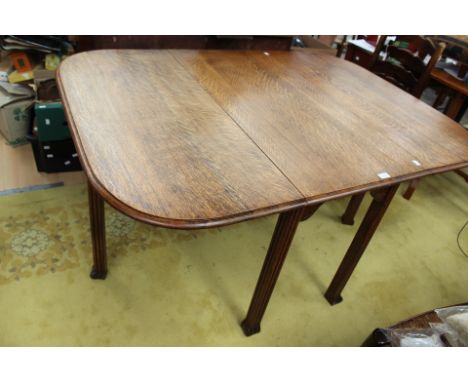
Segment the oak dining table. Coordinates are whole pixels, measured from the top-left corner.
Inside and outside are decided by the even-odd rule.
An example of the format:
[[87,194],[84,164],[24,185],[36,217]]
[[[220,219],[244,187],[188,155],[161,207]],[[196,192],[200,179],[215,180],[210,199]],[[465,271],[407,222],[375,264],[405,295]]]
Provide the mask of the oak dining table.
[[325,296],[331,305],[341,301],[341,293],[379,224],[401,182],[468,166],[468,132],[446,116],[361,67],[329,55],[308,51],[110,50],[101,50],[74,54],[62,63],[57,73],[58,83],[72,135],[87,177],[93,256],[92,278],[105,279],[107,272],[104,202],[136,220],[162,227],[177,229],[197,229],[223,226],[279,213],[276,225],[247,314],[241,325],[246,336],[259,332],[261,321],[298,225],[313,214],[323,202],[371,191],[373,200]]

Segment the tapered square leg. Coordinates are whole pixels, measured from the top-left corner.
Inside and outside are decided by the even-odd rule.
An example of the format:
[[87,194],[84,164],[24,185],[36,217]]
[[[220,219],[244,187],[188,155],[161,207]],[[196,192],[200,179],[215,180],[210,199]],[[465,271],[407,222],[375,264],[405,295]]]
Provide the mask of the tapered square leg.
[[411,180],[409,185],[408,186],[408,187],[403,195],[404,198],[408,200],[411,198],[420,180],[420,178],[416,179]]
[[360,206],[365,195],[365,193],[361,193],[352,196],[344,214],[342,215],[341,220],[343,224],[350,225],[354,225],[354,219],[357,212]]
[[92,241],[93,255],[93,266],[90,275],[91,279],[105,279],[107,275],[106,235],[105,232],[105,219],[104,202],[101,196],[96,191],[90,183],[88,183],[88,194],[89,206],[90,224]]
[[304,209],[296,209],[288,212],[281,213],[278,219],[275,229],[252,299],[247,315],[241,324],[241,326],[246,336],[260,332],[260,323],[264,314],[280,272],[298,225],[304,215]]
[[310,206],[305,207],[303,210],[303,214],[301,218],[301,221],[304,221],[308,219],[315,214],[315,213],[319,208],[322,204],[323,203],[318,203]]
[[391,201],[398,188],[398,184],[389,187],[371,192],[373,200],[356,234],[337,271],[328,289],[325,294],[325,297],[330,304],[333,305],[342,301],[341,294],[346,284],[370,241]]
[[468,174],[466,173],[461,169],[457,169],[456,171],[455,169],[455,173],[462,177],[467,183],[468,181]]

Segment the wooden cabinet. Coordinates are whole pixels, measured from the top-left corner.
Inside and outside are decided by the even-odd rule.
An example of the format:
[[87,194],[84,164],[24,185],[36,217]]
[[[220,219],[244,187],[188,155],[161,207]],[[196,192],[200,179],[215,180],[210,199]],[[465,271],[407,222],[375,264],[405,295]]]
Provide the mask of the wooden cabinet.
[[134,36],[130,35],[94,35],[89,36],[73,36],[77,46],[77,51],[84,51],[100,49],[237,49],[241,50],[245,49],[270,50],[289,50],[292,43],[292,36],[184,36],[167,36],[149,35],[145,36],[137,35]]
[[367,69],[369,68],[371,58],[375,49],[376,48],[365,40],[353,40],[348,42],[347,50],[345,58],[346,60],[351,61]]

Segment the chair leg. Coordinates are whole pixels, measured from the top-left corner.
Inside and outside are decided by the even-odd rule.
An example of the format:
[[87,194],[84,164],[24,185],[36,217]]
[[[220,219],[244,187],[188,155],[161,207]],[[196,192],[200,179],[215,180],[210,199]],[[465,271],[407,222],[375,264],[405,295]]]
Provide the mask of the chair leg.
[[455,118],[456,121],[460,123],[461,121],[461,120],[465,114],[468,107],[468,97],[465,97],[465,100],[460,110]]
[[345,212],[342,216],[341,219],[342,223],[348,225],[353,225],[354,223],[354,218],[360,206],[365,195],[365,193],[360,193],[362,194],[357,194],[352,196],[350,202],[349,202]]
[[420,180],[420,178],[416,179],[413,179],[408,186],[408,187],[403,195],[404,198],[408,200],[411,198]]
[[345,45],[346,45],[347,35],[344,35],[342,41],[338,44],[337,49],[336,57],[341,58]]
[[457,92],[452,98],[448,105],[447,110],[446,108],[445,114],[450,118],[455,120],[462,109],[464,105],[466,97],[464,94],[460,93]]
[[447,95],[447,91],[445,88],[440,90],[434,102],[433,103],[432,107],[437,109],[438,107],[442,105],[444,101],[448,94]]

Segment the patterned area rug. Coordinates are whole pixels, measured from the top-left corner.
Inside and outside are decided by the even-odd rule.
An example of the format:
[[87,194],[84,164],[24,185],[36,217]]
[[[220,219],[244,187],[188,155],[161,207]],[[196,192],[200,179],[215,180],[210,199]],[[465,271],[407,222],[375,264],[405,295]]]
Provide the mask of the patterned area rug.
[[[82,266],[90,266],[91,247],[87,195],[86,186],[81,186],[33,192],[0,199],[3,203],[0,224],[0,285],[24,278],[63,271]],[[167,244],[167,235],[170,241],[182,241],[202,235],[209,231],[191,231],[159,230],[151,226],[139,223],[106,205],[106,228],[108,253],[109,257],[124,256],[130,253],[137,253],[150,249],[154,250]]]
[[[0,345],[143,346],[235,345],[240,346],[358,346],[375,327],[389,325],[429,309],[468,301],[468,259],[462,256],[456,242],[457,233],[468,218],[468,184],[452,173],[423,180],[409,203],[401,197],[402,187],[343,293],[344,302],[332,307],[322,297],[357,228],[339,224],[339,218],[348,200],[326,203],[312,218],[300,225],[262,323],[262,333],[248,338],[244,337],[239,325],[247,310],[276,220],[273,216],[217,229],[190,231],[169,230],[141,224],[106,206],[106,218],[109,264],[109,275],[105,281],[90,280],[91,254],[86,189],[84,185],[43,190],[0,197],[0,310],[7,313],[0,315]],[[367,196],[356,220],[360,221],[370,201]],[[460,239],[462,247],[468,249],[468,229]]]

